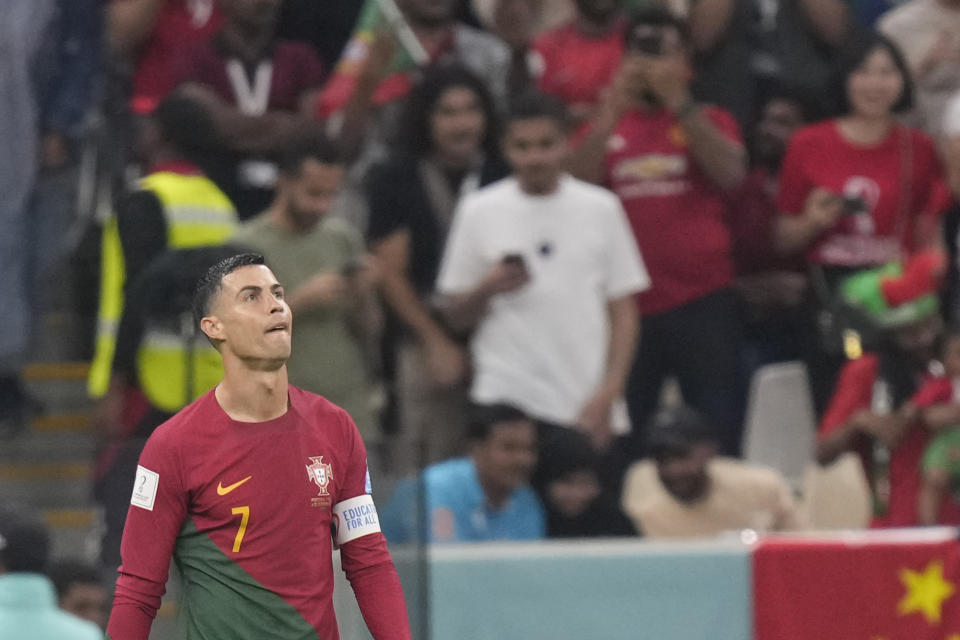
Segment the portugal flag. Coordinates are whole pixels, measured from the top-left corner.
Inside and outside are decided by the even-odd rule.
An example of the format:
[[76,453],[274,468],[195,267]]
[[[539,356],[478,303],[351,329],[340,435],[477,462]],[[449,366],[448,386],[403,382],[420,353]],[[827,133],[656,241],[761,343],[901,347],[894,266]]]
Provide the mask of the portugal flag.
[[960,546],[955,531],[944,529],[904,531],[895,535],[884,532],[873,541],[871,533],[854,534],[848,539],[818,540],[804,537],[765,539],[753,553],[754,618],[756,640],[960,640]]

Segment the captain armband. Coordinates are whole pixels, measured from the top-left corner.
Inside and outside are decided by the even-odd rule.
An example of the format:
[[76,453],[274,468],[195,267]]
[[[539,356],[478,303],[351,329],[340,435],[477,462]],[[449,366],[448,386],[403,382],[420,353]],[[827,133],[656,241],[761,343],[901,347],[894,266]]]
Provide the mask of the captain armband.
[[338,547],[346,543],[366,535],[381,532],[377,511],[371,495],[365,494],[338,503],[333,507],[334,539]]

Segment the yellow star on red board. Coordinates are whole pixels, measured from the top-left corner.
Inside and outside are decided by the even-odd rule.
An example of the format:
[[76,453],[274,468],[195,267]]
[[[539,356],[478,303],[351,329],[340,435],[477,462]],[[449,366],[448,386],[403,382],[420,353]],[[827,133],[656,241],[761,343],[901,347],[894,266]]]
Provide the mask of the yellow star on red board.
[[929,624],[935,624],[940,622],[943,603],[955,592],[955,586],[943,578],[943,562],[935,560],[930,562],[922,573],[906,568],[900,570],[900,579],[906,589],[906,593],[898,604],[898,613],[902,616],[917,612],[922,613]]

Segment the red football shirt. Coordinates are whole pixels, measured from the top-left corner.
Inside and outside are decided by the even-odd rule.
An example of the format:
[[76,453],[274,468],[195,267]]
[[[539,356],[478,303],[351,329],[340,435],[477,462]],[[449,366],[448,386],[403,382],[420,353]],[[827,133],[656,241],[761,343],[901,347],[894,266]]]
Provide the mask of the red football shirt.
[[[142,454],[122,542],[122,562],[108,633],[115,640],[145,639],[166,584],[171,556],[182,574],[183,606],[187,638],[228,638],[256,640],[271,637],[335,640],[339,638],[332,600],[333,589],[331,523],[333,505],[370,493],[365,450],[358,431],[346,413],[322,398],[290,386],[290,409],[282,417],[262,423],[237,423],[222,410],[212,390],[159,427],[149,439]],[[342,563],[366,615],[388,613],[390,628],[373,631],[376,639],[410,640],[399,584],[382,533],[369,533],[341,546]],[[370,603],[371,590],[362,589],[365,581],[378,592],[376,604]]]
[[[892,450],[889,466],[890,496],[887,515],[873,518],[872,527],[904,527],[917,525],[917,504],[920,487],[920,465],[922,456],[929,439],[929,432],[918,423],[910,427],[898,446]],[[849,362],[842,370],[833,396],[819,426],[818,437],[822,439],[846,424],[855,412],[870,408],[873,395],[873,387],[879,372],[880,360],[875,354],[866,354],[859,359]],[[855,445],[867,477],[872,480],[871,440],[865,436],[859,436]]]
[[[666,311],[729,285],[733,278],[729,233],[724,221],[727,205],[723,194],[702,172],[689,152],[684,132],[674,116],[664,109],[652,112],[633,110],[621,119],[608,143],[605,165],[606,183],[621,199],[651,278],[652,288],[638,296],[640,313],[651,314]],[[707,107],[705,113],[727,137],[740,143],[738,126],[732,116],[719,108]]]
[[532,46],[536,56],[538,68],[533,70],[537,74],[539,89],[562,100],[578,115],[586,115],[598,102],[602,91],[609,86],[622,58],[625,22],[619,22],[609,34],[599,38],[588,38],[573,23],[544,33],[535,39]]
[[[176,63],[181,52],[195,44],[207,39],[221,26],[223,19],[217,0],[165,0],[158,14],[152,31],[137,57],[134,75],[131,105],[135,113],[149,113],[176,85]],[[111,0],[115,2],[122,2],[127,0]]]
[[[841,136],[836,119],[802,128],[791,139],[782,168],[778,204],[779,210],[788,215],[801,215],[809,193],[818,186],[839,194],[862,197],[867,209],[865,213],[844,217],[809,248],[808,259],[825,265],[846,266],[879,265],[900,258],[902,253],[913,251],[913,232],[917,215],[938,215],[948,204],[950,197],[943,181],[942,169],[933,141],[920,131],[896,125],[884,142],[871,146],[855,146]],[[912,170],[904,172],[902,166],[912,164]]]

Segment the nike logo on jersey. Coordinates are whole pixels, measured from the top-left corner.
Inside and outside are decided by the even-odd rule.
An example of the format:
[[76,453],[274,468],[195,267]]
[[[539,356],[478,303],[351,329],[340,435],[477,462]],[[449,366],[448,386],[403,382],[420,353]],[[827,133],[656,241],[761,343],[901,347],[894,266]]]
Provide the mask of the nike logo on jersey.
[[236,489],[242,485],[246,482],[251,479],[252,476],[247,476],[247,477],[237,482],[225,487],[222,484],[222,482],[218,483],[217,492],[218,496],[223,496],[228,494]]

